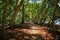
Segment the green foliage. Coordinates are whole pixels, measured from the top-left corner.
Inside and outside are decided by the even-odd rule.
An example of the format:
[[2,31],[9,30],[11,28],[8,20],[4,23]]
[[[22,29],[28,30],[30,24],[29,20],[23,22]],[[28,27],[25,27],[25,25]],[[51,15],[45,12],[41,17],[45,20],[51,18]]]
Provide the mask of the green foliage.
[[[45,18],[49,20],[50,20],[51,16],[52,18],[52,13],[55,2],[55,0],[40,0],[40,3],[35,2],[31,3],[30,4],[29,0],[25,0],[24,3],[24,11],[25,17],[25,21],[36,20],[37,18],[40,22],[41,18],[43,21]],[[9,0],[9,3],[7,9],[7,13],[8,17],[7,15],[7,21],[6,19],[7,23],[9,23],[11,19],[14,12],[16,1],[17,0]],[[5,0],[0,0],[0,25],[2,23],[2,19],[3,9],[5,4]],[[15,21],[16,23],[20,23],[22,19],[22,7],[21,7],[19,12],[17,16]],[[60,7],[58,6],[57,5],[56,14],[55,16],[60,16]],[[44,3],[51,3],[47,5],[49,5],[49,8],[46,8],[46,4]],[[19,0],[18,5],[20,1],[21,0]],[[47,13],[46,11],[47,9]],[[45,1],[47,2],[44,2]],[[46,13],[45,14],[45,12],[46,12]]]

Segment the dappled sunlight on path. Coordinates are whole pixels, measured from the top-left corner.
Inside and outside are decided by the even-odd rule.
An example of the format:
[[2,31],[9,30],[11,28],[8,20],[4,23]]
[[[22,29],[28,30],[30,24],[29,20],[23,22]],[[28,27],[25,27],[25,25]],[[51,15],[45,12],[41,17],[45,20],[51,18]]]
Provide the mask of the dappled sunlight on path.
[[[46,27],[43,27],[43,26],[32,26],[32,27],[30,27],[29,29],[23,28],[22,29],[16,28],[13,31],[10,30],[7,30],[7,32],[13,34],[14,37],[17,38],[18,40],[53,40],[53,37],[52,34],[48,32],[48,29]],[[12,32],[12,33],[11,32]]]
[[31,27],[31,29],[20,29],[24,32],[30,34],[37,34],[41,35],[43,39],[48,40],[52,40],[53,38],[51,33],[48,33],[48,30],[44,29],[44,27],[38,27],[40,26],[35,27],[37,26],[33,27],[35,26]]

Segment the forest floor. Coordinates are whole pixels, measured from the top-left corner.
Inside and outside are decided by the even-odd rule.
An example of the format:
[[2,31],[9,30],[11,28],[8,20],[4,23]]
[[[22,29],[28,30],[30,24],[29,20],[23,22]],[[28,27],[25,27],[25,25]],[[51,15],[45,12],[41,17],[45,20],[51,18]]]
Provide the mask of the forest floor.
[[6,32],[9,38],[9,40],[59,40],[58,37],[60,36],[56,35],[59,33],[57,31],[57,33],[53,31],[52,30],[51,32],[49,27],[46,27],[34,24],[26,23],[28,24],[21,24],[17,26],[16,24],[13,28],[9,28],[4,32]]

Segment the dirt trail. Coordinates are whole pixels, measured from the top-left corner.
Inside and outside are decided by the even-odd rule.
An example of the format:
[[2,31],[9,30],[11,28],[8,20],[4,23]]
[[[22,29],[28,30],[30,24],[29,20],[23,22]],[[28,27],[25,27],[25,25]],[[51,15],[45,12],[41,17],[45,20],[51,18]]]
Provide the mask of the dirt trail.
[[[19,28],[16,28],[12,30],[10,30],[10,29],[5,32],[8,32],[9,34],[10,40],[54,40],[53,36],[52,35],[49,31],[49,28],[37,25],[33,24],[35,25],[29,24],[27,25],[30,25],[29,28],[21,28],[23,29]],[[11,36],[12,36],[12,37],[11,38]]]

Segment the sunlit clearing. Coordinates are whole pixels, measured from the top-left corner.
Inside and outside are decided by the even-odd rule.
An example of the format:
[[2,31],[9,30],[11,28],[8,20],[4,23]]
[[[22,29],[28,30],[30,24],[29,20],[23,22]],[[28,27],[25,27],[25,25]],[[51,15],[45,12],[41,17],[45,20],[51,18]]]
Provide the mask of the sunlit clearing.
[[36,27],[31,27],[31,29],[36,29]]
[[23,29],[21,30],[28,34],[37,34],[41,35],[44,39],[49,40],[49,39],[53,39],[52,35],[51,37],[52,34],[48,33],[48,31],[43,28],[45,27],[32,27],[29,29]]

